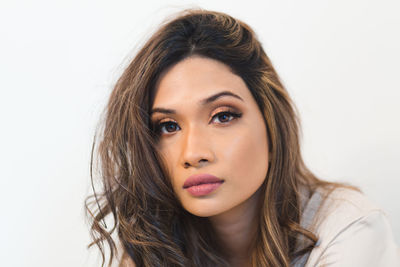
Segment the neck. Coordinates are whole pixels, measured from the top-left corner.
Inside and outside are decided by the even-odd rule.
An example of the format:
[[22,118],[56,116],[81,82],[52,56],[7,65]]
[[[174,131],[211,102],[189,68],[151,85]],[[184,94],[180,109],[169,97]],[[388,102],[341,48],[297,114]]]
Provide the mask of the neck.
[[221,243],[221,247],[224,249],[224,253],[231,265],[232,266],[248,266],[250,263],[251,252],[253,247],[253,243],[255,239],[258,225],[258,218],[260,191],[262,190],[258,189],[249,199],[237,206],[221,214],[211,217],[210,216],[210,221],[217,235],[218,239]]

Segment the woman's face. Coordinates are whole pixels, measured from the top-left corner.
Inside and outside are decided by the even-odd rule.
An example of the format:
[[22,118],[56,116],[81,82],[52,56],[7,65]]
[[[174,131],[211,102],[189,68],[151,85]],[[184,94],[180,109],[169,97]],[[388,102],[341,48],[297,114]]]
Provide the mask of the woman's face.
[[[238,76],[232,73],[227,65],[212,59],[196,56],[192,56],[178,63],[163,73],[157,84],[152,112],[152,123],[159,135],[158,147],[169,171],[173,188],[183,207],[189,212],[197,216],[206,217],[218,215],[237,207],[250,199],[265,180],[268,168],[268,145],[266,127],[263,117],[255,101],[243,80]],[[210,174],[222,180],[220,183],[197,185],[190,188],[184,187],[185,182],[190,176],[199,174]]]

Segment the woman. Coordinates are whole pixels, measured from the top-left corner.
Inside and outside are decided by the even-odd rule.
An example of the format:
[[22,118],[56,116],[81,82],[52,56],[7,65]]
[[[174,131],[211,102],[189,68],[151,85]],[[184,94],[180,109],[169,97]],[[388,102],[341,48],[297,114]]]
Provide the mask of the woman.
[[[132,61],[116,84],[108,102],[104,127],[97,151],[100,159],[103,192],[87,202],[88,211],[93,217],[92,227],[93,241],[101,250],[104,264],[104,239],[111,248],[110,266],[117,253],[122,253],[120,266],[356,266],[398,266],[398,249],[394,243],[389,224],[383,212],[371,203],[355,187],[320,180],[307,169],[302,160],[299,143],[299,125],[293,103],[251,28],[244,23],[223,13],[200,10],[189,10],[162,26],[143,47]],[[115,221],[112,228],[102,225],[102,221],[111,212]],[[119,234],[117,240],[110,235],[115,231]]]

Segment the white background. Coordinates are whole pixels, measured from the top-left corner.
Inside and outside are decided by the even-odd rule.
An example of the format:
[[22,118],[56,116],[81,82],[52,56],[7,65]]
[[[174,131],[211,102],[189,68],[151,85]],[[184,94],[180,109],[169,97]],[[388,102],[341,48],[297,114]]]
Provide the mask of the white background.
[[399,166],[400,154],[400,2],[386,0],[364,1],[294,1],[163,1],[43,1],[19,1],[8,0],[0,2],[0,158],[1,169],[0,199],[2,215],[0,221],[2,232],[0,246],[1,266],[98,266],[97,251],[87,252],[86,246],[90,240],[83,210],[84,198],[91,193],[89,179],[89,160],[92,137],[101,111],[116,80],[140,44],[144,42],[166,16],[189,7],[201,7],[225,12],[246,22],[255,30],[283,81],[299,108],[303,124],[303,152],[306,163],[319,176],[330,180],[345,181],[359,186],[374,201],[386,210],[391,222],[397,243],[400,244],[400,210],[399,206],[400,174]]

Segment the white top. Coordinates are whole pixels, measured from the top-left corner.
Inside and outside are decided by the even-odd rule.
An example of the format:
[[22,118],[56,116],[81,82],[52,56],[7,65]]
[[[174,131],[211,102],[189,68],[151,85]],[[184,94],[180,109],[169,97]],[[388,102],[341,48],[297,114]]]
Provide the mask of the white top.
[[357,266],[368,267],[390,267],[395,266],[400,267],[400,248],[396,245],[388,218],[384,211],[370,201],[362,194],[354,190],[343,188],[339,188],[334,190],[328,197],[325,202],[321,202],[324,191],[317,190],[305,205],[301,225],[316,234],[318,238],[317,247],[292,265],[297,267],[304,266],[309,267],[319,266],[340,267],[353,267]]

